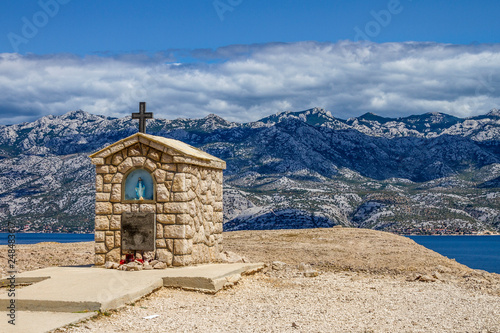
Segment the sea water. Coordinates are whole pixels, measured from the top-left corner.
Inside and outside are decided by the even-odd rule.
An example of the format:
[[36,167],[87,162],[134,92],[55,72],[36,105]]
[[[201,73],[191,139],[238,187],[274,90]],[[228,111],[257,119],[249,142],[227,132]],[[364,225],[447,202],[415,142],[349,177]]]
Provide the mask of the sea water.
[[479,269],[494,273],[500,274],[500,236],[408,236],[417,243],[438,253],[451,259],[455,259],[458,262],[474,269]]
[[[15,233],[15,244],[34,244],[42,242],[57,242],[62,243],[81,242],[94,241],[94,234],[80,234],[58,233]],[[8,245],[8,233],[0,233],[0,245]]]

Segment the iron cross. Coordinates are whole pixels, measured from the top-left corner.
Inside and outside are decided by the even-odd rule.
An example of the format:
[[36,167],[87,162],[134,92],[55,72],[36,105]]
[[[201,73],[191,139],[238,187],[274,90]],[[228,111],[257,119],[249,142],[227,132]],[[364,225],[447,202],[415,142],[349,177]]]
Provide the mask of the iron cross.
[[146,133],[146,119],[152,119],[153,117],[153,113],[151,112],[145,112],[146,108],[146,102],[140,102],[139,105],[139,113],[132,113],[132,119],[139,119],[139,132],[144,133]]

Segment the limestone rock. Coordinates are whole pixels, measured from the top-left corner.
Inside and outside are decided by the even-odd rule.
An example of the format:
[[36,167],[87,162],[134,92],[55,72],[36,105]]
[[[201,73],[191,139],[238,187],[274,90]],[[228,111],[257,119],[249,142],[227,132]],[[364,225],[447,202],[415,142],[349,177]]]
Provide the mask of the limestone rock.
[[311,268],[309,269],[308,269],[303,273],[305,277],[315,277],[319,275],[319,272]]
[[225,251],[221,253],[221,259],[223,262],[230,263],[244,263],[248,261],[243,257],[233,252],[229,251]]
[[304,272],[310,269],[312,269],[310,264],[300,263],[298,266],[299,271],[303,271]]
[[156,263],[153,267],[155,269],[165,269],[167,266],[167,264],[163,262],[160,261]]
[[157,260],[160,262],[162,262],[170,265],[172,262],[172,258],[173,256],[171,252],[166,249],[157,249]]
[[417,281],[424,282],[435,282],[436,280],[436,279],[428,275],[421,275],[419,274],[415,280]]
[[105,266],[106,269],[118,269],[118,267],[121,266],[117,263],[109,261],[106,261]]
[[285,268],[287,264],[283,262],[279,261],[276,261],[272,262],[272,269],[275,270],[281,270],[285,269]]

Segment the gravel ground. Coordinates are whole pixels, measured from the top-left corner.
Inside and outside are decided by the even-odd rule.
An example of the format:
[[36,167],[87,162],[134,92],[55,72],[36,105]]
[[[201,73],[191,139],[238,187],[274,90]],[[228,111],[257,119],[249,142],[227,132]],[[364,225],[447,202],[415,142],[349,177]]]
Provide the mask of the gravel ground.
[[[471,269],[415,243],[411,239],[373,230],[344,228],[293,230],[224,232],[224,249],[243,256],[252,262],[265,262],[268,267],[257,275],[245,276],[236,286],[213,295],[172,289],[161,289],[135,303],[55,332],[309,332],[500,332],[500,275]],[[49,243],[17,246],[18,270],[23,271],[52,266],[91,264],[93,259],[93,242],[67,244]],[[299,266],[303,263],[320,273],[317,277],[305,277]],[[7,246],[0,246],[0,259],[6,263]],[[284,269],[277,265],[272,269],[272,261],[286,262]],[[420,275],[436,282],[415,281]],[[151,315],[160,315],[151,319],[142,319]],[[0,271],[4,273],[6,266],[0,265]]]
[[[303,277],[298,270],[292,270],[288,277],[271,272],[243,278],[238,286],[212,295],[169,289],[163,289],[132,305],[127,306],[107,316],[103,315],[59,332],[500,332],[500,299],[496,296],[467,291],[454,284],[442,282],[429,283],[421,282],[409,282],[403,279],[354,272],[336,273],[328,272],[312,278]],[[155,314],[160,315],[152,319],[142,319]]]

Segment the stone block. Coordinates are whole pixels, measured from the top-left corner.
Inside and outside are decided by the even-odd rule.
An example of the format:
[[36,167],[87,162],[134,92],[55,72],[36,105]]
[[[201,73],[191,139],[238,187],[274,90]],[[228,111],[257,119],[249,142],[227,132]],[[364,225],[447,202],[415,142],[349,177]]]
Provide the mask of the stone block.
[[128,157],[118,166],[118,171],[123,174],[124,174],[133,167],[133,165],[132,158]]
[[223,223],[223,212],[214,212],[213,215],[213,222],[216,223]]
[[187,191],[186,184],[186,178],[184,173],[176,173],[173,180],[172,189],[173,192],[183,192]]
[[142,152],[141,147],[139,143],[137,143],[132,146],[128,148],[128,156],[132,157],[141,156],[142,154]]
[[192,175],[196,177],[197,176],[199,172],[198,170],[199,168],[190,164],[183,164],[181,163],[177,165],[178,169],[178,172],[180,172]]
[[115,241],[115,246],[116,248],[120,248],[121,246],[121,231],[115,231],[114,237]]
[[197,177],[192,177],[191,180],[191,188],[192,190],[196,190],[197,187],[199,183],[199,181]]
[[105,163],[103,158],[92,158],[91,160],[92,164],[97,165],[103,165]]
[[157,184],[161,184],[164,183],[166,174],[166,173],[167,172],[162,169],[156,169],[153,173],[153,175],[155,179]]
[[157,201],[160,202],[166,202],[170,201],[170,196],[169,192],[164,183],[158,183],[156,190],[157,192]]
[[166,172],[165,177],[165,181],[172,181],[174,179],[175,173],[173,172]]
[[133,166],[138,167],[142,167],[144,164],[146,160],[146,158],[144,157],[132,157],[132,162]]
[[165,241],[167,250],[172,253],[173,253],[173,239],[166,239]]
[[118,173],[115,174],[111,182],[115,184],[121,184],[123,180],[123,174],[118,172]]
[[182,266],[187,266],[191,265],[193,260],[191,255],[175,255],[173,258],[173,260],[172,265],[177,267]]
[[96,242],[95,245],[95,253],[98,254],[103,254],[107,253],[106,247],[104,243],[105,242]]
[[215,223],[214,233],[219,234],[223,232],[223,223]]
[[121,228],[121,215],[112,215],[110,221],[110,230],[120,230]]
[[115,203],[114,205],[113,203],[113,213],[116,214],[121,214],[124,212],[130,212],[131,210],[131,206],[128,204]]
[[145,163],[144,164],[145,169],[149,170],[151,172],[155,171],[156,167],[156,163],[155,163],[151,160],[150,159],[146,159]]
[[123,158],[121,154],[122,153],[119,153],[115,154],[112,158],[112,163],[114,166],[118,166],[123,160]]
[[162,214],[163,212],[163,204],[156,204],[156,213],[158,214]]
[[114,236],[113,234],[111,235],[106,235],[105,238],[105,242],[106,248],[108,251],[113,249],[114,247],[115,242],[114,241]]
[[181,154],[180,152],[174,149],[168,148],[167,147],[163,147],[163,151],[168,154],[174,157],[176,156],[180,156]]
[[189,214],[193,217],[195,217],[197,214],[197,205],[196,207],[197,201],[192,201],[188,202],[188,206]]
[[105,174],[109,172],[109,168],[108,165],[100,165],[96,166],[96,173],[99,174]]
[[156,204],[140,204],[139,207],[139,211],[142,212],[151,212],[155,213],[156,211]]
[[161,156],[161,152],[155,149],[150,149],[149,154],[148,152],[148,157],[153,160],[158,162],[159,161],[160,161]]
[[212,206],[213,206],[213,211],[218,212],[222,212],[223,210],[223,203],[221,202],[214,202]]
[[121,184],[113,184],[112,187],[111,191],[110,200],[112,202],[120,202],[121,200],[122,193],[121,192]]
[[200,222],[201,220],[199,216],[197,215],[196,214],[193,218],[193,221],[194,225],[198,231],[198,227],[200,226],[201,222]]
[[117,167],[113,166],[114,165],[109,165],[109,173],[111,174],[115,174],[117,171]]
[[211,234],[208,238],[208,243],[207,245],[211,247],[215,245],[215,238],[213,234]]
[[203,243],[205,239],[204,233],[204,229],[202,227],[201,229],[203,230],[199,231],[196,231],[193,238],[193,243],[196,244]]
[[213,216],[213,206],[211,205],[205,205],[203,209],[204,209],[204,212],[211,216],[212,214]]
[[162,239],[164,237],[163,234],[163,225],[161,223],[157,223],[156,228],[156,239]]
[[223,198],[223,192],[222,185],[217,185],[215,189],[214,196],[215,201],[220,202],[222,202]]
[[157,250],[159,248],[166,248],[166,244],[165,239],[156,239],[156,246]]
[[139,141],[139,138],[138,137],[134,137],[132,138],[131,138],[123,142],[124,147],[128,147],[133,145]]
[[143,156],[147,156],[148,153],[150,149],[149,145],[147,145],[143,144],[142,147],[142,154]]
[[157,222],[164,224],[175,224],[176,220],[176,216],[173,214],[157,214],[156,217]]
[[173,265],[172,264],[172,258],[173,256],[171,252],[170,252],[166,249],[157,249],[156,252],[156,259],[160,261],[161,262],[165,263],[169,266]]
[[113,154],[124,149],[126,147],[122,144],[124,143],[118,143],[114,145],[109,148],[111,154]]
[[109,149],[106,149],[106,150],[99,152],[96,156],[96,157],[103,158],[104,158],[110,155],[111,153]]
[[206,221],[203,224],[204,229],[205,233],[205,236],[208,237],[212,234],[211,223]]
[[139,204],[130,204],[131,208],[131,212],[138,212],[140,211],[140,207]]
[[111,203],[107,202],[96,202],[95,205],[95,213],[98,214],[110,214],[113,212],[113,208]]
[[111,192],[112,184],[104,184],[103,187],[103,192],[108,193],[110,193]]
[[118,248],[116,248],[107,253],[104,260],[116,263],[119,263],[120,261],[120,249]]
[[148,146],[150,145],[150,140],[147,139],[143,137],[139,137],[139,142],[144,144]]
[[193,243],[191,239],[174,239],[174,255],[187,255],[192,253],[193,247]]
[[178,214],[181,213],[189,213],[189,205],[185,202],[168,202],[164,204],[164,213]]
[[173,201],[181,202],[186,201],[190,201],[197,197],[196,196],[195,192],[190,189],[188,192],[178,192],[173,194]]
[[110,193],[96,192],[96,201],[102,201],[109,202],[110,197]]
[[97,174],[96,177],[96,192],[102,192],[103,190],[103,179],[102,175]]
[[162,164],[162,169],[166,171],[173,172],[175,173],[177,169],[177,168],[175,164]]
[[107,215],[96,215],[95,218],[95,229],[97,230],[104,231],[109,230],[109,219]]
[[193,218],[188,214],[180,214],[176,216],[176,224],[181,225],[193,225]]
[[111,183],[112,180],[114,175],[112,174],[104,174],[103,179],[105,184],[107,184]]
[[105,264],[105,255],[103,254],[97,254],[96,253],[95,258],[94,264],[97,266],[101,266]]
[[161,163],[172,163],[173,161],[173,160],[172,156],[164,153],[162,153],[161,158]]
[[188,225],[164,225],[163,228],[164,234],[164,238],[169,239],[188,239],[193,238],[194,234],[194,231],[192,227]]
[[105,240],[105,232],[103,231],[95,231],[94,236],[95,242],[104,242]]
[[162,151],[163,149],[163,145],[159,143],[153,141],[149,141],[151,142],[147,145],[153,149],[159,150]]

